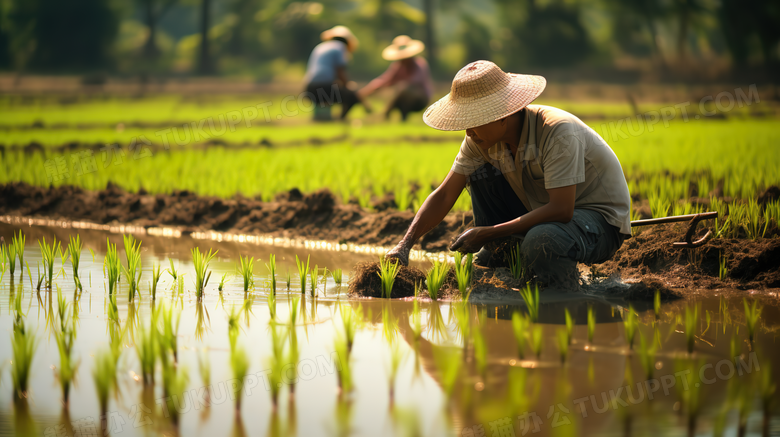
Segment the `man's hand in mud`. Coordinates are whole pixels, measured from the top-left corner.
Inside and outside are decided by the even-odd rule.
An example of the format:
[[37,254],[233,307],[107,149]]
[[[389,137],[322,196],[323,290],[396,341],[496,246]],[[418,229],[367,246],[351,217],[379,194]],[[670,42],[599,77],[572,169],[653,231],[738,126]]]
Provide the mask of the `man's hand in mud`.
[[401,264],[408,267],[410,250],[404,243],[400,243],[395,247],[386,253],[385,258],[389,260],[390,258],[397,259]]
[[484,227],[474,227],[460,234],[450,246],[449,251],[458,251],[462,253],[477,253],[489,240],[486,235],[488,228]]

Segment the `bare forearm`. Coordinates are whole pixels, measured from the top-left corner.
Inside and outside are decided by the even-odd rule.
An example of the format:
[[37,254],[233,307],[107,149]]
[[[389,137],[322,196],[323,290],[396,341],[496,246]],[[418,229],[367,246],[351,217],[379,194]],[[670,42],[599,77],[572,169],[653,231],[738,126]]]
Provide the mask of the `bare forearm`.
[[454,202],[450,202],[443,193],[437,190],[432,193],[425,201],[414,218],[401,243],[408,248],[411,248],[420,238],[439,224],[444,218],[453,206]]

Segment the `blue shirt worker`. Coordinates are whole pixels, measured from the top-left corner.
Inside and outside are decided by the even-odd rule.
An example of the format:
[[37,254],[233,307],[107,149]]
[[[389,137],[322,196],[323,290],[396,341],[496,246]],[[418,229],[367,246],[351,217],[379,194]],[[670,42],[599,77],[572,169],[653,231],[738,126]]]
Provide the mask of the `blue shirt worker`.
[[330,110],[331,106],[340,103],[342,107],[340,119],[345,119],[349,111],[359,100],[354,89],[354,83],[349,82],[346,70],[348,59],[358,46],[358,40],[347,27],[338,25],[321,33],[322,42],[314,48],[308,61],[307,70],[304,81],[306,85],[305,89],[309,97],[315,104],[314,119],[320,121],[326,121],[331,119]]

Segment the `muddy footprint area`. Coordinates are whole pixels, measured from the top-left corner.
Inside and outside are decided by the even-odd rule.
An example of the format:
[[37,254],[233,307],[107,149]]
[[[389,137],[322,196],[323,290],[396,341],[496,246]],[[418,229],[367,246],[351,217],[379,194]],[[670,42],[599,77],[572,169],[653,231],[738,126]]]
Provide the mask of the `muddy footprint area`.
[[[239,196],[228,199],[200,195],[184,190],[166,194],[130,193],[110,183],[104,190],[92,191],[71,186],[37,187],[22,183],[0,185],[0,215],[86,221],[102,224],[118,223],[144,227],[175,227],[184,234],[209,230],[241,234],[259,234],[275,237],[324,240],[346,243],[392,246],[400,240],[415,216],[412,212],[395,210],[371,211],[352,203],[342,204],[328,189],[305,194],[296,189],[280,194],[271,203]],[[747,289],[780,288],[780,234],[776,226],[772,226],[760,240],[714,238],[696,250],[672,248],[672,242],[681,241],[686,229],[686,224],[670,224],[639,228],[638,233],[626,241],[609,262],[583,268],[585,281],[592,283],[610,277],[633,283],[674,288],[712,289],[716,288]],[[421,239],[418,248],[430,252],[446,252],[449,242],[472,223],[472,213],[451,213],[435,228]],[[512,279],[506,268],[477,269],[475,276],[474,292],[515,292],[521,282]],[[355,276],[366,278],[361,295],[379,295],[377,266],[357,265],[354,270]],[[425,278],[423,270],[407,274],[403,268],[398,283],[400,297],[413,295],[415,282]],[[452,275],[445,283],[441,296],[456,295],[457,288]],[[726,277],[720,279],[720,261],[725,257]],[[700,225],[699,237],[707,231]],[[362,271],[372,272],[363,276]]]

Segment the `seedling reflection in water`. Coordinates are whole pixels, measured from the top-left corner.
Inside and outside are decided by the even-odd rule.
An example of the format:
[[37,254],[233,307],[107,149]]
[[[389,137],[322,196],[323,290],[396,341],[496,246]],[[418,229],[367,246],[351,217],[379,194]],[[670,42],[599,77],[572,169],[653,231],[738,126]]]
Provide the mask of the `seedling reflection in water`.
[[652,339],[651,344],[651,348],[647,346],[644,336],[640,330],[640,351],[639,349],[640,362],[643,369],[647,380],[652,380],[655,367],[655,359],[656,349],[655,338]]
[[627,313],[624,320],[624,327],[627,341],[630,349],[633,349],[633,345],[636,332],[637,329],[636,314],[632,306],[630,305]]
[[569,343],[567,331],[564,329],[558,329],[557,332],[557,341],[560,355],[561,363],[565,363],[566,362],[569,350]]
[[437,300],[440,290],[446,279],[448,273],[450,269],[450,264],[436,260],[428,271],[426,277],[428,291],[429,297],[433,300]]
[[400,269],[400,264],[396,258],[381,257],[379,260],[379,270],[377,273],[381,282],[381,295],[385,298],[391,298],[392,289],[397,275]]
[[518,356],[520,359],[524,359],[524,355],[527,335],[528,335],[528,329],[530,324],[526,316],[516,311],[512,315],[512,323],[513,331],[517,346],[518,352]]
[[338,333],[335,338],[334,343],[334,349],[339,363],[336,367],[339,390],[339,394],[348,393],[352,390],[352,379],[351,358],[350,351],[351,349],[345,336],[340,333]]
[[699,322],[698,316],[699,312],[698,305],[693,305],[693,309],[686,305],[685,310],[685,330],[687,350],[690,355],[693,351],[695,343],[696,326]]
[[101,416],[105,416],[108,408],[108,402],[111,392],[114,387],[116,364],[114,355],[110,352],[105,350],[97,353],[95,365],[93,369],[93,377],[100,407]]
[[388,375],[389,394],[390,404],[393,405],[395,398],[395,388],[398,371],[407,354],[401,349],[400,342],[392,342],[390,345],[390,351]]
[[15,392],[18,398],[26,397],[27,393],[31,367],[37,343],[34,333],[28,331],[25,326],[24,316],[21,310],[21,293],[17,293],[15,304],[15,319],[13,323],[13,329],[11,341],[12,345],[13,357],[11,371],[13,382]]
[[754,340],[755,330],[762,308],[758,306],[758,301],[756,300],[753,301],[752,305],[748,304],[746,298],[743,298],[743,303],[746,320],[746,326],[747,324],[749,342],[752,344]]

